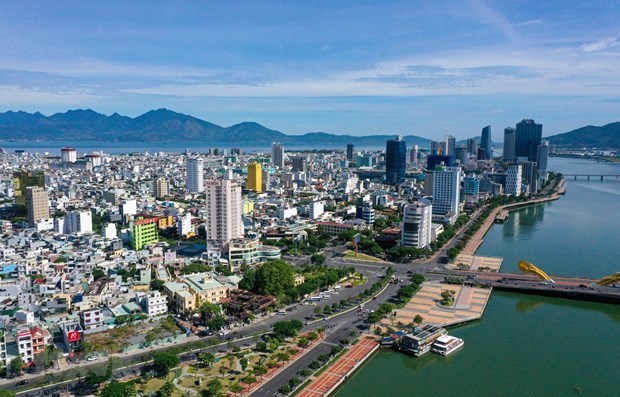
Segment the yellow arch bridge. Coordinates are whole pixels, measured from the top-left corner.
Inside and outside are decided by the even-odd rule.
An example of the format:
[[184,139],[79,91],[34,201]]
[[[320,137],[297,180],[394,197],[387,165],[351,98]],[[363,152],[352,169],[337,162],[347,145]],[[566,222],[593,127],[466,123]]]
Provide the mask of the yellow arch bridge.
[[604,277],[597,281],[596,284],[602,286],[608,286],[616,284],[620,284],[620,272]]
[[539,277],[541,280],[546,281],[553,283],[554,283],[553,279],[545,273],[545,272],[534,265],[530,263],[523,260],[521,260],[518,264],[520,270],[526,273],[530,273],[535,275]]

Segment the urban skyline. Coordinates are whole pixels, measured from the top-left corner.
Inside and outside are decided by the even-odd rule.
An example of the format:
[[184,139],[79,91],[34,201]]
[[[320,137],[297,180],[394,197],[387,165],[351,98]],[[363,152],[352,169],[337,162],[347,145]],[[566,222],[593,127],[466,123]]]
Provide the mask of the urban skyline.
[[618,92],[612,81],[618,81],[618,4],[614,2],[572,2],[570,7],[534,2],[497,4],[476,0],[453,4],[367,3],[353,2],[298,4],[271,1],[239,5],[186,5],[131,3],[112,6],[93,4],[23,2],[6,5],[0,18],[1,38],[0,86],[5,94],[0,101],[0,110],[40,111],[47,114],[86,106],[107,114],[115,112],[135,116],[153,108],[167,107],[227,126],[250,119],[288,134],[323,131],[339,134],[412,134],[438,139],[447,131],[458,139],[469,137],[483,125],[491,124],[497,132],[514,121],[528,116],[544,123],[550,136],[584,125],[600,125],[616,121]]

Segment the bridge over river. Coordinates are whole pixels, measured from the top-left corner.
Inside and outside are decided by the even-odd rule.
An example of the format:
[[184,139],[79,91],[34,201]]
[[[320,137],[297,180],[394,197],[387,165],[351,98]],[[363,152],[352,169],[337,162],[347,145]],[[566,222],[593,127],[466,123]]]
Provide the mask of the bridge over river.
[[605,178],[610,179],[616,180],[620,180],[620,174],[563,174],[562,176],[565,178],[571,178],[575,180],[580,179],[591,180],[591,179],[603,181]]

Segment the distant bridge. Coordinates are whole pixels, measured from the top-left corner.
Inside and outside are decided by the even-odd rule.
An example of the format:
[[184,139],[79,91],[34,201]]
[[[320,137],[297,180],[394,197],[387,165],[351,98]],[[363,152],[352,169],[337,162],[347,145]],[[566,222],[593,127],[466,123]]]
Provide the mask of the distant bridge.
[[604,178],[620,180],[620,174],[563,174],[561,175],[565,178],[572,178],[575,180],[580,179],[584,179],[588,180],[593,179],[598,179],[603,182]]

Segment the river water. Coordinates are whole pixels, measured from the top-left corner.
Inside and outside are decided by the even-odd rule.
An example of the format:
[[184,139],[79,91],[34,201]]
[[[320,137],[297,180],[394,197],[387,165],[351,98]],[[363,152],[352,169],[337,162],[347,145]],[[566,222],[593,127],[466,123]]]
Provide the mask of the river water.
[[[448,329],[450,333],[465,340],[465,347],[447,358],[429,353],[419,359],[384,349],[374,356],[335,393],[337,397],[391,396],[620,396],[620,386],[617,381],[620,370],[620,350],[617,345],[620,328],[620,306],[494,291],[481,321]],[[526,259],[552,275],[600,277],[620,271],[617,251],[620,246],[620,217],[617,211],[620,193],[620,180],[598,181],[577,181],[566,179],[567,194],[558,201],[514,211],[503,225],[493,225],[477,254],[504,257],[503,272],[517,272],[517,260]],[[565,173],[620,174],[620,166],[584,160],[551,158],[550,169]]]

